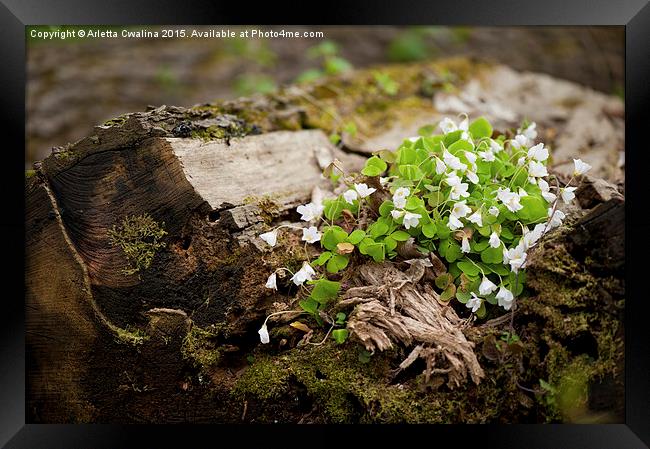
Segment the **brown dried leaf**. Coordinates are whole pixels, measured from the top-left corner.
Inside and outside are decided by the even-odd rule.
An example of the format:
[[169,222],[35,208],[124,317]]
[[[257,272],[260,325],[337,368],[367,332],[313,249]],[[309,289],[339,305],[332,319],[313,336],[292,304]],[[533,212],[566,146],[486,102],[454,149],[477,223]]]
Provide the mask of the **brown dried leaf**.
[[342,242],[337,244],[337,250],[338,254],[342,255],[349,254],[353,252],[355,247],[352,243],[346,242]]
[[311,331],[311,328],[300,322],[297,321],[290,323],[290,326],[297,329],[302,331],[303,332],[307,333]]

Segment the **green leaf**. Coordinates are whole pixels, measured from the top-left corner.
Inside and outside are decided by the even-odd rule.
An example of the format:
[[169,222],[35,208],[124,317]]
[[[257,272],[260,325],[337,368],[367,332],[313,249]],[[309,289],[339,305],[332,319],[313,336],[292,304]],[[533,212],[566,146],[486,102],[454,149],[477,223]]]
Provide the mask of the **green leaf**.
[[440,296],[440,300],[446,302],[447,302],[452,298],[453,298],[456,293],[456,288],[454,284],[450,284],[443,292]]
[[342,270],[346,268],[349,262],[349,256],[347,255],[334,254],[329,260],[326,268],[328,272],[333,273],[337,273]]
[[384,172],[387,168],[387,163],[378,157],[374,156],[367,160],[364,168],[361,173],[367,176],[377,176]]
[[334,199],[327,199],[323,201],[324,209],[323,215],[329,220],[335,220],[339,218],[343,209],[345,209],[348,204],[345,200],[339,197]]
[[332,336],[336,342],[336,343],[340,344],[344,343],[347,339],[349,335],[349,331],[346,329],[336,329],[332,331]]
[[520,204],[524,207],[516,213],[519,217],[529,223],[536,222],[546,218],[547,216],[547,205],[541,196],[534,195],[528,195],[520,198]]
[[383,242],[385,246],[385,250],[386,252],[390,252],[396,249],[397,245],[397,241],[393,238],[390,236],[388,236],[384,238]]
[[460,303],[464,304],[468,303],[467,302],[471,297],[471,293],[467,292],[463,292],[462,290],[458,289],[457,288],[456,294],[456,298]]
[[379,208],[379,212],[382,217],[388,217],[390,213],[394,208],[392,201],[388,201],[388,200],[383,202]]
[[327,262],[332,256],[332,254],[330,251],[326,251],[322,253],[321,254],[321,255],[310,264],[317,266],[321,266]]
[[406,241],[410,238],[410,234],[404,231],[398,230],[389,235],[391,236],[390,237],[396,241]]
[[492,126],[490,124],[484,117],[479,117],[469,125],[469,130],[472,135],[473,139],[478,139],[491,136],[493,132]]
[[466,274],[466,275],[471,276],[476,276],[480,273],[480,269],[475,265],[471,262],[465,258],[457,263],[458,268]]
[[501,247],[497,248],[488,247],[481,252],[481,259],[484,263],[489,264],[500,264],[503,260],[503,251]]
[[384,235],[388,232],[389,228],[387,224],[385,222],[377,221],[368,227],[368,232],[372,237],[376,239],[378,237]]
[[310,297],[309,297],[299,302],[300,307],[307,312],[312,314],[316,314],[318,309],[319,303],[312,298]]
[[453,276],[449,273],[444,273],[437,277],[436,278],[434,282],[437,287],[442,290],[445,290],[449,284],[453,283]]
[[422,171],[418,166],[409,164],[407,165],[399,165],[399,172],[402,177],[407,180],[416,181],[420,179],[425,175]]
[[348,235],[343,229],[338,226],[332,226],[326,230],[322,237],[321,242],[322,246],[331,251],[337,251],[337,244],[343,242],[347,239]]
[[342,312],[340,312],[336,314],[336,322],[334,322],[338,325],[342,325],[345,324],[346,316],[346,314]]
[[448,147],[449,152],[453,154],[457,155],[458,152],[465,151],[470,151],[470,153],[473,149],[473,145],[469,142],[465,140],[457,140],[457,141]]
[[357,245],[366,235],[365,231],[358,229],[352,232],[347,238],[347,242]]
[[480,306],[479,308],[476,312],[476,316],[481,319],[485,317],[486,315],[486,310],[485,301],[483,301]]
[[476,241],[472,241],[470,245],[471,245],[472,250],[477,251],[475,252],[480,252],[482,251],[489,246],[489,240],[487,239],[482,239],[484,240]]
[[418,135],[425,137],[431,136],[435,131],[435,129],[436,129],[434,125],[427,125],[420,127],[418,130]]
[[385,245],[382,243],[377,243],[370,239],[365,239],[360,243],[359,249],[362,254],[368,255],[372,257],[374,261],[379,262],[383,261],[385,257]]
[[326,304],[330,300],[336,298],[340,289],[341,285],[339,282],[330,281],[324,278],[321,278],[315,282],[313,289],[310,295],[313,299],[321,304]]
[[436,234],[436,230],[437,230],[436,226],[433,222],[429,222],[431,223],[424,224],[421,229],[423,235],[428,238],[433,238]]
[[448,245],[444,256],[447,262],[451,263],[462,257],[462,253],[461,248],[456,242],[450,239],[447,239]]
[[405,165],[412,164],[416,162],[417,158],[416,149],[409,147],[402,147],[398,150],[397,161],[398,165]]

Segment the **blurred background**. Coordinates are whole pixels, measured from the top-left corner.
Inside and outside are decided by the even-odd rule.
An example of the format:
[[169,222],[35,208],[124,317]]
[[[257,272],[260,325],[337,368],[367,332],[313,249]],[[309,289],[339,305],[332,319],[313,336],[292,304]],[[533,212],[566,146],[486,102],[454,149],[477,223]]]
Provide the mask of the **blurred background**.
[[[273,38],[265,39],[191,39],[74,39],[43,41],[27,37],[27,83],[26,168],[31,168],[32,163],[49,155],[52,147],[75,141],[91,133],[94,126],[123,113],[145,110],[148,105],[190,106],[211,101],[274,91],[278,86],[378,64],[414,62],[451,56],[467,56],[508,65],[514,69],[540,72],[579,83],[605,93],[623,96],[624,76],[624,27],[390,27],[324,26],[320,27],[255,27],[260,29],[311,30],[323,31],[324,38],[300,39]],[[220,27],[191,27],[199,30]],[[53,30],[66,27],[40,27]],[[240,27],[226,27],[236,31]]]

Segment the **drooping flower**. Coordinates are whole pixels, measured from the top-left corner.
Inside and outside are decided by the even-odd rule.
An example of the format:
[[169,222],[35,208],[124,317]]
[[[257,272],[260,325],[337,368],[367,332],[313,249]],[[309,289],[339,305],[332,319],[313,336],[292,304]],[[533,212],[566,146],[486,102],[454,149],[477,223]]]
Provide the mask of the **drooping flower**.
[[544,143],[539,143],[529,149],[527,153],[528,157],[532,158],[540,162],[542,162],[548,159],[549,155],[548,149],[544,147]]
[[261,328],[258,331],[259,337],[260,335],[260,340],[262,344],[267,344],[270,342],[270,338],[266,324],[263,324]]
[[455,122],[446,116],[439,124],[440,129],[442,130],[444,134],[448,134],[449,133],[457,130],[458,128]]
[[478,184],[479,183],[479,179],[477,175],[473,171],[467,170],[466,173],[467,178],[474,184]]
[[518,194],[514,192],[511,192],[509,188],[504,189],[500,188],[497,191],[497,198],[512,212],[516,212],[524,207],[520,204],[520,198]]
[[474,166],[476,165],[477,155],[472,152],[466,151],[465,152],[465,156],[472,166]]
[[543,164],[539,162],[535,161],[530,161],[528,168],[528,172],[530,176],[539,178],[540,177],[548,176],[548,172],[546,166]]
[[471,214],[471,208],[468,207],[465,200],[461,201],[459,201],[455,203],[451,210],[451,215],[457,218],[462,218],[466,217],[470,212]]
[[445,178],[445,183],[450,186],[454,186],[459,184],[462,182],[461,178],[454,173],[453,173]]
[[528,231],[527,228],[522,238],[520,244],[522,244],[524,250],[528,250],[530,248],[535,245],[535,244],[542,236],[544,232],[546,225],[543,223],[538,223],[532,231]]
[[484,276],[480,285],[479,286],[479,293],[482,295],[487,295],[491,293],[498,288],[497,287],[497,286],[486,277]]
[[436,169],[436,174],[440,175],[446,172],[447,168],[446,164],[440,159],[438,158],[435,159],[436,163],[436,166],[435,171]]
[[343,193],[343,196],[346,202],[353,205],[353,201],[357,199],[358,195],[356,191],[357,190],[350,189]]
[[496,295],[496,299],[498,300],[498,305],[502,307],[506,310],[510,310],[512,306],[514,298],[513,293],[504,287],[502,285]]
[[302,285],[305,281],[309,281],[316,274],[312,267],[310,266],[308,262],[304,262],[300,270],[299,270],[292,276],[291,281],[296,285]]
[[461,251],[464,253],[468,253],[472,250],[471,249],[468,238],[466,235],[463,235],[461,243]]
[[549,208],[548,211],[549,220],[549,224],[548,225],[549,229],[553,229],[561,225],[562,223],[565,218],[565,214],[561,211],[556,209],[553,213],[553,208]]
[[393,219],[397,219],[401,217],[405,212],[404,210],[398,209],[393,209],[391,212],[391,217],[392,215]]
[[481,306],[482,300],[481,298],[476,296],[477,295],[473,292],[471,293],[471,297],[467,302],[465,307],[470,308],[473,313],[475,313]]
[[575,194],[574,191],[578,188],[574,187],[566,187],[561,189],[560,190],[561,196],[563,201],[567,204],[568,204],[575,198]]
[[301,205],[296,208],[297,212],[301,214],[301,220],[308,222],[319,218],[325,208],[322,205],[311,203],[305,205]]
[[476,224],[477,226],[482,227],[482,215],[479,209],[477,211],[470,215],[468,218],[469,221]]
[[511,269],[516,274],[521,267],[522,269],[525,264],[527,255],[524,248],[524,245],[519,244],[515,247],[507,251],[508,264],[509,262]]
[[396,190],[393,196],[393,202],[395,207],[399,209],[403,209],[406,205],[407,200],[406,200],[410,193],[409,188],[401,187]]
[[580,175],[584,174],[592,168],[592,166],[584,162],[580,159],[573,159],[574,163],[574,176],[576,175]]
[[277,290],[277,282],[276,273],[274,272],[269,276],[265,285],[266,288]]
[[524,148],[528,145],[528,141],[527,137],[521,134],[517,134],[514,139],[513,138],[510,142],[513,147],[517,149]]
[[524,165],[526,160],[526,158],[522,156],[522,157],[519,158],[517,162],[517,166],[520,167]]
[[501,242],[499,236],[496,232],[492,232],[489,239],[489,243],[492,248],[498,248],[501,244]]
[[302,240],[307,242],[308,243],[312,244],[317,242],[320,241],[322,235],[315,226],[312,226],[308,228],[303,228],[303,231]]
[[469,185],[466,183],[459,183],[457,184],[452,186],[452,188],[450,192],[450,198],[453,200],[458,200],[462,197],[465,198],[469,197],[469,194],[468,189]]
[[541,178],[538,180],[538,184],[541,190],[541,193],[543,197],[546,201],[550,203],[554,202],[556,198],[555,194],[550,192],[548,182]]
[[449,219],[448,226],[451,230],[456,230],[461,228],[464,226],[462,222],[459,219],[452,215],[449,215]]
[[488,211],[490,214],[496,217],[499,215],[499,209],[495,206],[491,206]]
[[273,230],[259,235],[260,238],[268,244],[273,247],[276,245],[277,241],[278,228]]
[[455,156],[450,153],[445,149],[443,153],[443,159],[445,164],[452,169],[457,170],[465,171],[467,169],[467,165],[461,162],[459,158]]
[[524,135],[528,140],[530,142],[531,142],[537,137],[536,124],[535,122],[531,122],[525,129],[519,129],[517,130],[518,134]]
[[488,150],[484,151],[480,151],[479,150],[478,155],[482,158],[480,159],[486,162],[491,162],[495,161],[495,156],[493,151],[488,149]]
[[495,153],[497,153],[503,150],[503,146],[496,141],[492,139],[490,139],[490,149]]
[[528,196],[528,192],[522,188],[520,187],[517,192],[520,198],[527,196]]
[[384,186],[389,181],[389,177],[380,177],[379,179],[380,185]]
[[422,216],[419,214],[408,212],[406,212],[404,216],[403,223],[403,224],[406,229],[410,229],[412,227],[417,227],[419,223],[419,220]]
[[369,196],[377,190],[374,188],[369,188],[366,183],[361,183],[359,184],[355,183],[354,185],[355,189],[359,195],[360,198],[364,198]]

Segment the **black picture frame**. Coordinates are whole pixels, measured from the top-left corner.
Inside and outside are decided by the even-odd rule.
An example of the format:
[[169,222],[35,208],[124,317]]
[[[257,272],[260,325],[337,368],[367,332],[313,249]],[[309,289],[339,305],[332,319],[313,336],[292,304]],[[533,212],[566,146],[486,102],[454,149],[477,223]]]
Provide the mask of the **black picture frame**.
[[[329,445],[344,444],[351,435],[372,439],[395,437],[403,442],[424,440],[436,445],[450,438],[454,448],[471,442],[473,447],[568,448],[647,448],[650,443],[650,399],[649,300],[644,290],[644,255],[650,222],[645,213],[648,204],[643,169],[648,166],[645,133],[650,120],[647,104],[650,92],[650,7],[647,0],[556,0],[475,2],[470,0],[439,2],[414,1],[401,3],[348,1],[340,4],[325,2],[317,15],[304,4],[289,4],[290,14],[276,1],[254,6],[234,2],[150,0],[146,1],[53,0],[49,1],[0,0],[0,42],[2,58],[0,89],[5,168],[0,179],[4,210],[0,215],[0,228],[5,256],[2,302],[0,314],[0,444],[9,448],[136,447],[137,441],[145,441],[144,447],[169,446],[189,447],[195,438],[205,438],[212,445],[228,444],[227,432],[249,445],[253,439],[264,438],[258,445],[293,441],[310,446],[319,441],[313,434],[318,432]],[[627,260],[625,328],[626,342],[625,374],[626,404],[625,424],[599,425],[557,425],[413,426],[408,429],[392,426],[357,426],[353,428],[306,427],[268,426],[264,428],[199,426],[179,430],[177,426],[62,425],[25,424],[24,269],[19,261],[24,260],[24,154],[17,150],[25,145],[25,26],[40,24],[232,24],[269,23],[365,24],[496,25],[616,25],[625,27],[626,45],[625,107],[626,111],[626,256]]]

